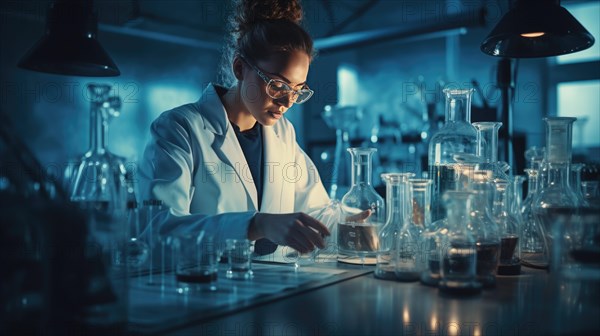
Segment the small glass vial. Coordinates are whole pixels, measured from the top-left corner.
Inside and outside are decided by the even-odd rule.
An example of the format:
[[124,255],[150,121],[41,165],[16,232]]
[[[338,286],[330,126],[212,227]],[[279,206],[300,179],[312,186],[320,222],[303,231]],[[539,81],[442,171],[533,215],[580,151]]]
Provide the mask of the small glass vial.
[[377,255],[377,262],[374,275],[377,278],[389,280],[396,280],[397,249],[399,232],[404,222],[405,212],[404,208],[407,198],[407,187],[406,182],[408,178],[414,176],[414,173],[388,173],[380,175],[382,179],[386,184],[387,222],[380,231],[379,236],[379,251]]
[[461,295],[475,294],[480,292],[482,287],[480,283],[476,280],[476,274],[477,254],[476,241],[471,232],[467,228],[470,218],[471,205],[473,198],[473,193],[466,191],[447,191],[443,198],[445,202],[447,211],[447,226],[441,230],[438,239],[441,264],[440,272],[441,278],[438,285],[441,292]]
[[[364,262],[364,257],[370,256],[374,257],[379,249],[379,232],[385,222],[385,208],[383,198],[376,192],[371,183],[372,166],[371,165],[372,155],[378,150],[374,148],[349,148],[348,151],[352,157],[352,186],[342,199],[341,204],[343,216],[338,226],[338,249],[339,253],[349,256],[359,256]],[[362,219],[361,213],[368,210],[370,211],[370,215],[367,219]]]

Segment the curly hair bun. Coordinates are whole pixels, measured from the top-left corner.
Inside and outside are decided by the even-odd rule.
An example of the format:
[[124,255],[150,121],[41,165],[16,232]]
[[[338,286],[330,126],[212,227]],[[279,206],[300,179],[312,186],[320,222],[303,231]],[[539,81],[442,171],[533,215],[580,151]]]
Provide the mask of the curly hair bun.
[[237,4],[237,14],[235,18],[236,27],[238,32],[245,32],[256,23],[261,21],[280,20],[288,20],[297,24],[301,23],[303,15],[302,8],[299,0],[239,0]]

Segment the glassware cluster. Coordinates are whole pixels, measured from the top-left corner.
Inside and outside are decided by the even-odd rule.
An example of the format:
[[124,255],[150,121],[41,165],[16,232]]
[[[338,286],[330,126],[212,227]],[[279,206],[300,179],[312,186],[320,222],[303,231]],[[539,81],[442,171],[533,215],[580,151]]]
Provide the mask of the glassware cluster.
[[[387,219],[379,234],[379,249],[374,276],[381,279],[403,281],[421,281],[423,285],[436,286],[442,291],[458,294],[471,294],[496,286],[496,275],[521,275],[522,266],[544,269],[581,277],[600,274],[597,266],[594,272],[581,262],[592,255],[582,251],[600,250],[597,240],[581,238],[594,228],[589,223],[600,217],[597,181],[581,181],[584,165],[571,163],[572,126],[577,118],[561,117],[544,118],[546,129],[546,148],[531,147],[524,153],[527,164],[525,176],[514,175],[507,163],[498,160],[498,133],[503,124],[499,122],[482,122],[470,123],[470,107],[473,90],[445,89],[446,120],[444,126],[430,139],[428,156],[429,168],[428,193],[419,201],[414,197],[418,183],[409,173],[386,173],[381,175],[386,184]],[[523,185],[527,181],[527,196],[523,199]]]

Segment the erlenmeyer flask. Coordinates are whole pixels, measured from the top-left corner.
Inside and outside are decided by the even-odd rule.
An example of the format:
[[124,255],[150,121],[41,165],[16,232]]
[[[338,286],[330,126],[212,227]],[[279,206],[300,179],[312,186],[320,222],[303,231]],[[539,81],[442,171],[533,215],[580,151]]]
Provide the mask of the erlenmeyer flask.
[[399,232],[402,227],[405,220],[405,208],[407,197],[407,179],[415,175],[412,173],[386,173],[381,175],[382,179],[386,184],[387,219],[379,234],[379,250],[377,254],[377,264],[374,272],[374,276],[381,279],[392,280],[396,280],[396,273],[398,236]]
[[532,209],[533,201],[537,196],[539,190],[539,186],[538,182],[539,178],[539,174],[537,169],[524,169],[528,176],[528,190],[527,195],[521,207],[521,214],[523,219],[522,238],[522,258],[524,263],[535,264],[541,263],[543,259],[544,243],[542,230],[535,218]]
[[[379,249],[379,231],[385,222],[385,208],[383,198],[377,194],[371,183],[371,176],[372,170],[371,163],[372,155],[376,152],[376,148],[349,148],[348,151],[351,155],[352,159],[352,184],[350,189],[344,196],[341,201],[342,213],[343,218],[338,227],[338,247],[341,254],[354,256],[358,256],[362,259],[366,256],[374,256]],[[366,218],[360,214],[368,210],[370,211],[370,216]]]
[[473,89],[444,89],[445,99],[445,124],[431,139],[429,143],[428,161],[429,169],[429,177],[433,180],[432,193],[432,220],[436,221],[444,217],[445,213],[441,199],[441,197],[446,190],[455,190],[456,186],[456,162],[454,155],[460,153],[471,154],[475,155],[477,146],[477,130],[470,124],[471,110],[471,100]]
[[486,288],[491,288],[495,286],[497,269],[499,259],[500,245],[500,240],[499,229],[491,214],[492,187],[489,181],[492,172],[480,171],[476,171],[470,189],[475,195],[473,199],[470,215],[470,221],[468,226],[477,242],[477,280]]
[[418,281],[423,273],[426,263],[426,254],[423,248],[423,233],[426,226],[430,226],[431,221],[430,216],[430,192],[431,180],[425,179],[410,179],[408,182],[407,198],[404,205],[405,209],[405,216],[403,225],[398,234],[398,260],[396,264],[396,276],[398,280],[405,281]]
[[569,183],[569,174],[571,162],[572,151],[572,127],[577,118],[567,117],[550,117],[544,119],[546,123],[546,148],[544,161],[547,172],[547,185],[540,190],[533,202],[532,209],[535,219],[542,230],[544,241],[544,249],[542,261],[540,266],[548,266],[549,262],[551,247],[553,238],[551,232],[552,217],[555,216],[557,211],[566,211],[561,209],[570,209],[573,211],[582,205]]

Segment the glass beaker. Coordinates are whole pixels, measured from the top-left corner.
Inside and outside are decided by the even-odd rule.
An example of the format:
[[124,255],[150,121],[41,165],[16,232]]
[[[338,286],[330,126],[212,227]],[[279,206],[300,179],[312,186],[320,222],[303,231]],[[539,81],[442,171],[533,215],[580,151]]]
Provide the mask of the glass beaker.
[[493,178],[509,179],[505,171],[506,167],[502,162],[498,162],[498,132],[503,123],[499,122],[476,122],[472,124],[477,130],[477,155],[481,158],[482,162],[479,166],[479,168],[493,171]]
[[445,214],[441,200],[441,197],[446,190],[455,190],[456,186],[456,174],[455,170],[456,162],[453,156],[457,153],[476,154],[477,142],[477,130],[470,124],[471,112],[471,100],[473,89],[444,89],[445,99],[445,125],[430,139],[428,152],[429,178],[433,179],[432,192],[432,220],[436,221],[444,217]]
[[339,200],[349,189],[351,184],[350,175],[350,168],[344,159],[344,152],[350,148],[350,134],[358,127],[363,115],[362,109],[356,106],[336,106],[326,105],[321,115],[327,126],[336,131],[336,142],[333,165],[331,175],[331,184],[329,192],[330,199]]
[[88,268],[94,270],[89,276],[88,305],[84,310],[85,321],[91,325],[109,328],[124,326],[127,321],[127,266],[122,257],[127,256],[128,230],[125,219],[127,193],[125,186],[125,172],[123,161],[106,150],[105,142],[108,130],[108,122],[111,116],[117,115],[120,107],[120,98],[109,95],[111,86],[101,84],[90,84],[88,87],[90,103],[90,148],[83,158],[72,181],[71,200],[79,205],[87,216],[88,235],[86,245],[86,261]]
[[385,224],[379,232],[379,250],[377,254],[377,264],[374,272],[374,276],[381,279],[392,280],[396,280],[396,272],[398,237],[399,232],[404,223],[405,213],[405,208],[407,197],[407,179],[415,175],[413,173],[386,173],[381,175],[382,179],[386,184],[387,219]]
[[492,172],[480,171],[476,171],[472,182],[470,188],[474,194],[470,215],[469,229],[476,240],[477,250],[477,280],[486,288],[491,288],[495,286],[497,268],[499,259],[500,245],[500,238],[498,226],[491,215],[492,187],[489,181]]
[[542,231],[542,236],[544,244],[544,249],[540,267],[548,267],[553,238],[551,231],[552,215],[559,208],[576,208],[582,206],[581,202],[571,187],[569,181],[569,174],[571,162],[572,150],[572,127],[577,118],[567,117],[550,117],[543,119],[546,123],[546,148],[544,161],[547,171],[547,185],[539,191],[536,197],[533,201],[532,210],[535,219]]
[[497,272],[500,275],[519,275],[521,266],[520,254],[520,234],[521,224],[518,218],[513,215],[510,211],[509,182],[501,179],[494,179],[495,190],[494,193],[493,216],[499,228],[500,236],[500,257]]
[[446,227],[440,230],[438,241],[441,264],[440,272],[441,278],[438,285],[441,291],[459,294],[469,294],[478,293],[481,289],[481,285],[476,279],[477,250],[475,238],[467,227],[470,220],[471,203],[473,199],[473,193],[468,191],[447,191],[443,197],[446,204],[447,214]]
[[[338,226],[338,237],[337,241],[340,254],[355,256],[359,256],[364,261],[364,256],[374,256],[379,249],[379,231],[385,222],[385,209],[384,202],[381,196],[376,192],[371,183],[372,166],[371,165],[372,155],[378,150],[374,148],[349,148],[348,151],[351,155],[352,159],[352,184],[350,189],[344,196],[341,201],[342,213],[342,221]],[[366,218],[361,214],[369,209],[371,215]]]

